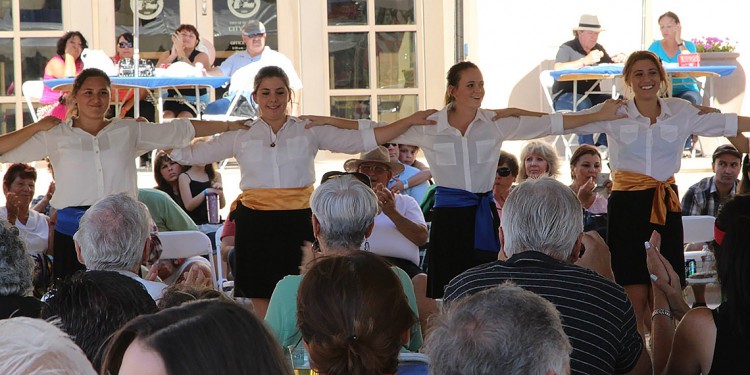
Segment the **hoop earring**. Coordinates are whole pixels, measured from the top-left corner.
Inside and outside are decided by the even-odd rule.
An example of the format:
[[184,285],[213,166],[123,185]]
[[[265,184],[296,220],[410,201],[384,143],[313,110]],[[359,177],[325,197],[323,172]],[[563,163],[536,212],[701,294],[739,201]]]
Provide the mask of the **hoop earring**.
[[367,239],[365,239],[363,250],[363,251],[368,252],[370,251],[370,247],[369,243]]

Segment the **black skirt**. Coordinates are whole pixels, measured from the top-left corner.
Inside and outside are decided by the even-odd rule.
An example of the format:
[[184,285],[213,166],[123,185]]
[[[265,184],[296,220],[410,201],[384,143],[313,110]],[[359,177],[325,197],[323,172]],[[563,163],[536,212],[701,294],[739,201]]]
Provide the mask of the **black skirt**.
[[287,275],[297,275],[302,258],[301,247],[304,241],[312,242],[314,238],[313,234],[310,209],[269,211],[254,210],[239,204],[233,214],[236,222],[235,250],[235,297],[264,298],[270,298],[277,282]]
[[[431,298],[442,298],[444,294],[444,288],[457,275],[475,266],[497,260],[498,253],[494,252],[475,249],[474,245],[476,212],[476,206],[470,207],[445,207],[433,208],[433,220],[431,225],[427,259],[428,267],[428,281],[427,296]],[[491,202],[495,232],[494,236],[498,237],[499,220],[494,202]]]
[[[661,253],[670,263],[680,278],[681,284],[685,286],[682,216],[680,212],[667,212],[665,226],[650,223],[653,195],[656,189],[649,189],[640,191],[613,191],[610,196],[608,204],[608,244],[610,249],[612,266],[617,283],[621,285],[644,284],[650,285],[651,282],[646,264],[646,255],[644,243],[650,239],[651,234],[654,229],[661,234]],[[672,190],[677,194],[677,185],[671,185]]]

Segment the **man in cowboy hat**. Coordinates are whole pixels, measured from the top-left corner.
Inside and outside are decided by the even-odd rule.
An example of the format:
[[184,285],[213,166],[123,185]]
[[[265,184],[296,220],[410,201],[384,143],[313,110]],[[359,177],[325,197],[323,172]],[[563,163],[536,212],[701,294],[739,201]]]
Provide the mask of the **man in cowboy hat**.
[[358,172],[367,175],[370,179],[372,187],[377,196],[380,212],[375,218],[373,231],[368,240],[370,251],[386,258],[389,262],[405,271],[412,280],[417,298],[417,304],[423,329],[427,329],[426,322],[430,315],[437,311],[435,301],[426,297],[427,275],[419,267],[419,247],[426,244],[428,237],[427,226],[422,212],[417,201],[409,195],[392,193],[386,186],[394,175],[398,175],[404,171],[404,165],[390,160],[388,149],[384,146],[380,146],[369,152],[361,154],[358,159],[349,159],[344,164],[344,169],[348,172]]
[[[585,14],[580,17],[579,24],[573,28],[574,39],[561,44],[557,53],[554,69],[559,70],[578,69],[590,65],[601,63],[620,63],[625,60],[625,56],[621,54],[610,57],[604,47],[597,43],[599,33],[603,30],[596,15]],[[593,87],[595,91],[601,91],[597,80],[583,80],[577,82],[577,96],[573,98],[573,81],[564,82],[558,81],[554,83],[552,91],[554,110],[573,110],[573,101],[579,102],[576,110],[583,110],[605,101],[611,95],[601,94],[589,94],[587,98],[580,100]],[[579,144],[594,144],[593,135],[578,135]],[[595,145],[607,146],[605,134],[600,135]]]

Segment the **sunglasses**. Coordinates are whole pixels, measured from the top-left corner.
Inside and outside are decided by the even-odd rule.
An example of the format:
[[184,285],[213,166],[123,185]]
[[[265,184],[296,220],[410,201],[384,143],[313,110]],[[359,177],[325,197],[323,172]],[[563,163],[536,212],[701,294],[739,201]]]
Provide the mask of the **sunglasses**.
[[496,174],[501,177],[506,177],[510,175],[511,173],[511,172],[510,168],[506,167],[501,167],[496,169]]
[[385,143],[381,145],[385,147],[388,148],[398,146],[398,144],[396,143]]
[[118,45],[121,48],[133,48],[133,43],[129,42],[119,42]]
[[248,38],[252,39],[256,37],[262,37],[266,34],[264,33],[256,33],[252,34],[247,34],[245,35],[249,37]]
[[362,173],[356,172],[349,172],[331,171],[324,174],[321,179],[321,184],[322,184],[329,180],[348,175],[353,177],[369,187],[372,187],[371,184],[370,178],[366,175]]
[[389,170],[389,168],[383,165],[377,164],[360,164],[357,169],[359,173],[368,173],[372,172],[377,173],[383,173]]

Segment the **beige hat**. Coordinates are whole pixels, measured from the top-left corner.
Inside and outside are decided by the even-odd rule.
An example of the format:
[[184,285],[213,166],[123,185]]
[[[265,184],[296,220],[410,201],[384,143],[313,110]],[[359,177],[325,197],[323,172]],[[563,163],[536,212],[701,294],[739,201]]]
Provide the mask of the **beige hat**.
[[365,153],[360,154],[360,159],[349,159],[344,164],[344,169],[348,172],[353,172],[357,171],[360,164],[367,162],[375,162],[387,165],[391,170],[394,175],[398,175],[404,171],[404,165],[398,162],[391,162],[388,151],[384,146],[378,146],[377,148]]
[[573,28],[574,31],[579,31],[586,30],[590,31],[599,32],[606,30],[602,28],[596,15],[585,14],[580,17],[578,26]]

